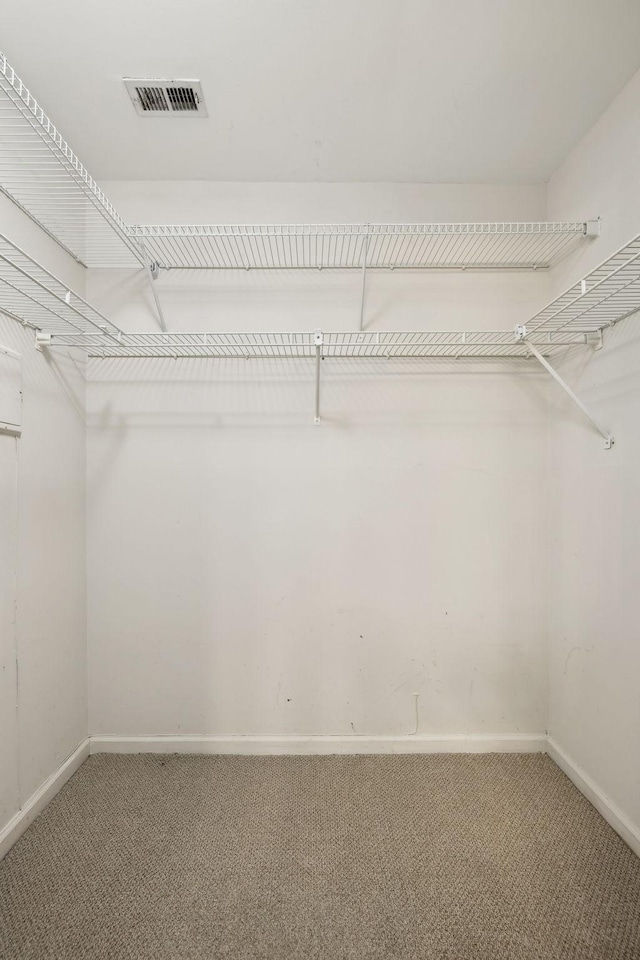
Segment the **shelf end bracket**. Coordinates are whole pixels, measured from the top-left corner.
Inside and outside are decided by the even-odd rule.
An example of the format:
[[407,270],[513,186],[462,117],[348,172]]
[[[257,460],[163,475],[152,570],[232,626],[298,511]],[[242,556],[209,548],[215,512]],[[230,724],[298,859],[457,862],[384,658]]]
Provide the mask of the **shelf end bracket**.
[[38,328],[35,331],[34,341],[36,350],[43,352],[44,349],[50,347],[52,343],[52,336],[50,332],[46,332]]

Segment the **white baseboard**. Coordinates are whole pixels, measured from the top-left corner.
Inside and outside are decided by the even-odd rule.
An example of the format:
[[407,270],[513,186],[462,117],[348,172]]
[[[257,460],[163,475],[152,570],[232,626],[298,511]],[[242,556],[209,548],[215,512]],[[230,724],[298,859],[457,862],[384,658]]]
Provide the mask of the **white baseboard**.
[[60,766],[31,796],[9,822],[0,831],[0,861],[34,820],[43,810],[90,754],[90,744],[89,739],[85,738],[74,751]]
[[123,736],[97,735],[91,737],[91,753],[162,753],[248,755],[410,754],[457,753],[523,753],[546,752],[546,738],[544,734],[507,734],[490,736],[478,735],[452,735],[448,736],[428,735],[402,736],[223,736],[188,735],[178,736]]
[[624,814],[596,783],[576,764],[552,738],[547,737],[547,753],[598,811],[602,816],[636,854],[640,857],[640,829],[629,820]]

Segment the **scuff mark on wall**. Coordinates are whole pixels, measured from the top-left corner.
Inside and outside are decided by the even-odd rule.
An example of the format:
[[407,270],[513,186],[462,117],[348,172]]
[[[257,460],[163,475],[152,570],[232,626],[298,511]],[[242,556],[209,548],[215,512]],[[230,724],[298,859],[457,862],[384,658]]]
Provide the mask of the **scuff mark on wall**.
[[582,651],[585,653],[590,653],[593,648],[588,648],[577,645],[572,647],[567,655],[564,666],[563,673],[565,675],[567,674],[568,666],[571,658],[574,653],[578,651]]
[[415,728],[410,735],[417,735],[419,728],[419,709],[418,704],[420,693],[414,693],[415,721]]

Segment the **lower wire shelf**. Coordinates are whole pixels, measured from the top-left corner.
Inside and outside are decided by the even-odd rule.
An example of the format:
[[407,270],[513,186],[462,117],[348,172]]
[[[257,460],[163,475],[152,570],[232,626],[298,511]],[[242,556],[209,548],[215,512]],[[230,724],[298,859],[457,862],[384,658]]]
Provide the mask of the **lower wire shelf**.
[[[462,358],[490,359],[499,357],[526,358],[533,356],[526,343],[510,331],[488,331],[458,332],[444,331],[332,332],[312,331],[308,332],[252,333],[169,332],[121,333],[115,338],[99,334],[56,334],[51,337],[51,346],[83,347],[91,358],[163,358],[275,359],[314,358],[319,354],[323,359]],[[533,332],[529,339],[546,356],[565,348],[599,343],[599,336],[586,333],[566,331],[556,334]]]
[[597,421],[549,363],[549,355],[561,350],[592,345],[598,348],[602,342],[600,333],[564,330],[560,333],[533,331],[528,335],[525,326],[518,326],[513,333],[505,331],[443,332],[336,332],[326,334],[319,330],[311,332],[251,333],[120,333],[115,340],[104,334],[66,335],[46,335],[50,346],[83,346],[89,357],[102,359],[133,358],[251,360],[307,359],[315,363],[315,400],[314,423],[320,424],[321,367],[324,359],[347,361],[351,360],[454,359],[470,358],[488,361],[503,359],[537,362],[550,373],[601,435],[609,449],[615,440],[610,432]]

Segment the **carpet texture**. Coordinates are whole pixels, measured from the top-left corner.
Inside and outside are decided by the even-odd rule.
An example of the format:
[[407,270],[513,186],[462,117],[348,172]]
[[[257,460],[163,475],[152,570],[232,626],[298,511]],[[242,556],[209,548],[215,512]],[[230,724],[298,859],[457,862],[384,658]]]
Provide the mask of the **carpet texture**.
[[549,758],[541,755],[298,757],[97,756],[90,757],[0,865],[0,957],[4,960],[182,960],[287,960],[393,958],[420,960],[636,960],[640,957],[640,862]]

